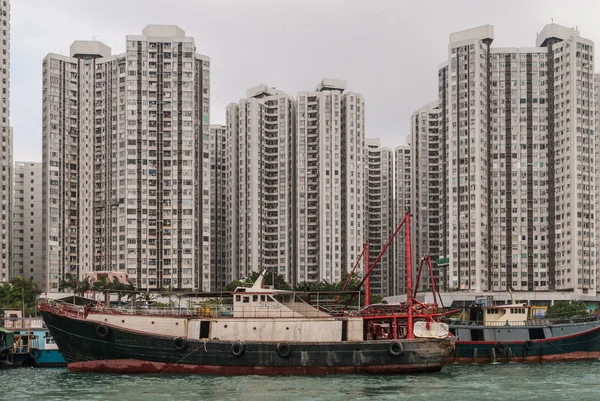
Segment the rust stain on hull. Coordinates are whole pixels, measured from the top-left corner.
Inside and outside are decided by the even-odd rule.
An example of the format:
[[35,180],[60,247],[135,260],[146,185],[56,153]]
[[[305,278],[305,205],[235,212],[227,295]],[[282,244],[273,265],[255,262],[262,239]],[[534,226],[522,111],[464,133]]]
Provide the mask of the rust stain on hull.
[[319,366],[272,367],[250,366],[214,366],[204,365],[174,364],[158,362],[152,362],[133,359],[123,359],[121,360],[100,360],[81,362],[75,362],[68,365],[68,371],[73,372],[86,372],[132,374],[155,373],[184,374],[245,375],[295,375],[299,374],[316,375],[357,373],[383,374],[406,373],[439,372],[444,364],[434,365],[405,365],[361,366],[347,366],[327,367]]

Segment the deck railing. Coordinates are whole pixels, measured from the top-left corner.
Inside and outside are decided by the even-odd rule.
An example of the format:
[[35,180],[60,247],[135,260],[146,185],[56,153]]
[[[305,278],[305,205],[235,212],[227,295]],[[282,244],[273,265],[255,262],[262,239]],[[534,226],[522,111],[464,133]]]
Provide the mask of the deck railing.
[[[234,307],[230,304],[223,305],[215,305],[192,308],[138,308],[134,309],[112,308],[101,306],[91,307],[91,313],[124,315],[147,316],[157,316],[191,318],[225,318],[234,316]],[[343,317],[360,316],[360,311],[356,310],[352,310],[342,311],[332,310],[322,307],[311,309],[310,313],[303,309],[296,310],[284,307],[277,308],[269,307],[247,306],[236,306],[235,311],[235,317],[264,317],[287,318],[298,318],[302,317],[309,318],[338,317]]]

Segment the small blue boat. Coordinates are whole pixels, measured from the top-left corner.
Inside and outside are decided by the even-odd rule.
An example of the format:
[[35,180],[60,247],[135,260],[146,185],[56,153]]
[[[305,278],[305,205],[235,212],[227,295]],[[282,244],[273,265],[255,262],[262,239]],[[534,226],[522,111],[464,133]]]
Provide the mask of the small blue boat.
[[12,358],[15,365],[19,366],[44,367],[62,367],[67,365],[63,357],[48,330],[44,328],[29,328],[27,329],[14,330],[14,345],[12,354]]

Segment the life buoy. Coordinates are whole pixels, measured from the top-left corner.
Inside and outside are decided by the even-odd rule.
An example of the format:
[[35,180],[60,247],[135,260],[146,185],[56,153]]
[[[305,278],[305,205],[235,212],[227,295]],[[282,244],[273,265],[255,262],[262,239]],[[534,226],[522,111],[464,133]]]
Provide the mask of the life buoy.
[[103,338],[107,337],[110,331],[110,329],[105,325],[100,325],[96,327],[96,333],[99,337]]
[[392,356],[398,356],[402,354],[403,352],[403,344],[397,341],[394,341],[390,343],[389,347],[389,351]]
[[231,353],[235,356],[241,356],[244,352],[244,348],[243,344],[240,341],[234,342],[231,347]]
[[277,344],[277,348],[276,351],[279,356],[283,358],[285,358],[289,356],[291,352],[291,348],[289,344],[284,342]]
[[174,341],[174,346],[176,350],[182,351],[186,349],[187,347],[187,342],[185,338],[181,337],[177,337]]
[[31,348],[29,354],[30,352],[30,356],[35,359],[39,358],[41,356],[41,352],[40,350],[36,348]]
[[530,340],[529,340],[525,342],[524,347],[527,350],[532,350],[530,349],[534,346],[534,342]]
[[495,346],[495,348],[496,352],[501,354],[504,353],[505,349],[505,348],[504,344],[500,343],[497,343]]

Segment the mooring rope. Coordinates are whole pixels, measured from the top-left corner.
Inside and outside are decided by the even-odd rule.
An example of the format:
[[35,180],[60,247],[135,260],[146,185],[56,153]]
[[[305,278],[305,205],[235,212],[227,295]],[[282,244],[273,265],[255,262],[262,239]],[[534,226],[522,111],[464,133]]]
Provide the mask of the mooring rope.
[[158,374],[162,374],[175,365],[179,364],[182,361],[189,357],[189,356],[203,348],[205,352],[209,352],[207,350],[207,343],[211,341],[208,337],[203,339],[203,344],[189,353],[185,355],[177,361],[173,363],[172,363],[160,372]]

